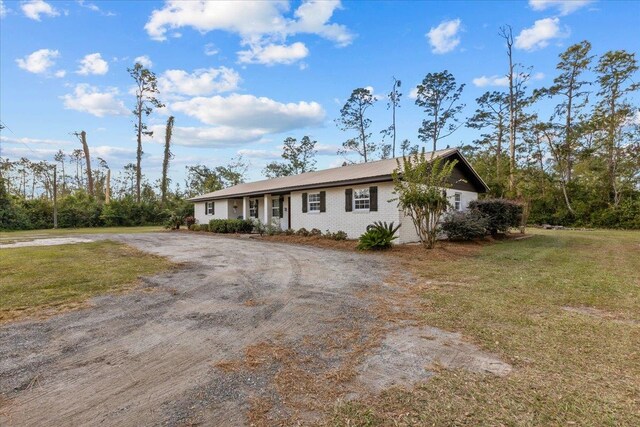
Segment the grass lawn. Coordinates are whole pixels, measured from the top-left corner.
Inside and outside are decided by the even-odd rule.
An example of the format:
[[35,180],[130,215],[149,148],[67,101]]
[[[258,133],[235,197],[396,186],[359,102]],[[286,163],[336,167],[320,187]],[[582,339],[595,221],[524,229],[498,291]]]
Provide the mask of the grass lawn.
[[160,226],[140,226],[136,227],[103,227],[81,228],[63,228],[53,229],[31,230],[9,231],[0,231],[0,244],[18,241],[32,240],[38,238],[60,237],[62,236],[82,234],[119,234],[138,233],[163,231],[165,229]]
[[173,265],[164,258],[147,254],[123,244],[110,241],[55,246],[0,249],[0,322],[35,314],[61,310],[78,305],[93,296],[105,293],[129,288],[135,284],[138,276],[154,274],[168,269]]
[[515,368],[507,377],[475,374],[466,371],[437,369],[437,376],[411,390],[390,389],[373,398],[338,405],[328,425],[507,425],[528,426],[539,425],[640,426],[640,232],[606,231],[552,231],[532,230],[533,237],[525,240],[500,242],[493,245],[473,245],[457,255],[427,254],[422,259],[399,257],[402,267],[412,270],[426,285],[414,296],[421,303],[424,323],[451,331],[459,331],[468,340],[498,355]]

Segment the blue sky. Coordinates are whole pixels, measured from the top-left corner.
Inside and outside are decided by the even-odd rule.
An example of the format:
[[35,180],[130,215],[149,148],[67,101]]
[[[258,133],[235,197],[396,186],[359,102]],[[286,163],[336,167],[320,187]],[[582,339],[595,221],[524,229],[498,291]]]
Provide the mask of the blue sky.
[[[373,137],[391,123],[384,96],[390,89],[393,75],[402,81],[403,98],[398,115],[398,138],[418,142],[417,134],[423,115],[409,94],[428,72],[448,70],[466,87],[463,93],[464,117],[471,115],[477,97],[487,90],[501,90],[507,65],[504,44],[497,34],[500,25],[511,24],[516,40],[515,61],[534,68],[530,88],[551,84],[558,55],[571,44],[588,39],[597,55],[616,48],[639,52],[640,2],[627,1],[563,1],[541,0],[520,1],[376,2],[218,2],[214,3],[146,1],[3,1],[0,11],[0,119],[9,128],[2,131],[1,156],[15,159],[22,156],[50,160],[59,148],[69,153],[80,145],[70,132],[86,129],[93,155],[105,158],[113,170],[135,160],[135,138],[132,119],[132,80],[126,70],[137,60],[145,61],[160,79],[161,98],[168,106],[148,118],[157,135],[144,144],[143,172],[153,181],[160,172],[164,123],[169,114],[175,115],[173,177],[182,180],[185,165],[204,164],[211,166],[224,164],[240,153],[251,163],[248,179],[259,179],[265,163],[278,158],[284,137],[309,135],[319,143],[318,167],[335,166],[344,160],[334,152],[350,136],[334,126],[341,106],[355,87],[370,87],[381,98],[371,111]],[[441,143],[441,147],[471,142],[477,132],[462,128]]]

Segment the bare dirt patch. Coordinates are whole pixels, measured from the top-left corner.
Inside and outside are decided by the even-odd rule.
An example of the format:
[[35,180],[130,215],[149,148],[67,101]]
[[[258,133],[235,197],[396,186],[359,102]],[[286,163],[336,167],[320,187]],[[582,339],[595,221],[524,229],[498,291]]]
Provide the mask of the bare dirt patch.
[[88,238],[78,237],[59,237],[57,238],[45,238],[30,240],[21,241],[17,241],[10,243],[0,243],[0,249],[5,249],[22,247],[45,246],[53,246],[69,244],[86,243],[94,241]]

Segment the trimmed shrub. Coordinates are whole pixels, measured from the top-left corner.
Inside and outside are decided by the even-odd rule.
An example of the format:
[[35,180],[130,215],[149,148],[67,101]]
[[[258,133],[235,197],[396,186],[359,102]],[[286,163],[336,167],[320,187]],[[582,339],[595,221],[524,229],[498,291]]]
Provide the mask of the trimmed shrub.
[[284,234],[288,236],[294,235],[295,234],[295,230],[294,230],[290,228],[289,228],[285,230],[284,229]]
[[495,198],[496,199],[490,199],[474,200],[469,203],[469,209],[478,211],[488,220],[487,229],[490,234],[495,235],[499,233],[507,233],[510,228],[519,227],[522,218],[523,206],[519,203],[511,200]]
[[297,230],[295,234],[299,236],[309,236],[309,231],[305,228],[304,227]]
[[196,220],[194,216],[188,215],[190,216],[185,216],[184,221],[185,225],[188,227],[195,224]]
[[312,236],[322,236],[322,231],[316,228],[314,228],[310,230],[309,235]]
[[328,230],[324,233],[323,237],[324,237],[328,239],[339,241],[348,239],[347,238],[347,233],[341,230],[336,231],[338,232],[333,233]]
[[441,225],[441,230],[446,234],[448,239],[453,240],[469,240],[483,237],[487,231],[488,221],[478,210],[469,210],[464,212],[453,212],[446,215]]
[[382,250],[390,248],[393,240],[397,239],[396,233],[400,226],[394,227],[392,221],[389,225],[385,222],[379,222],[379,221],[367,226],[366,232],[360,236],[358,246],[357,244],[357,249],[362,250]]
[[233,219],[212,219],[209,223],[206,231],[210,231],[216,233],[251,233],[253,229],[254,225],[251,220]]

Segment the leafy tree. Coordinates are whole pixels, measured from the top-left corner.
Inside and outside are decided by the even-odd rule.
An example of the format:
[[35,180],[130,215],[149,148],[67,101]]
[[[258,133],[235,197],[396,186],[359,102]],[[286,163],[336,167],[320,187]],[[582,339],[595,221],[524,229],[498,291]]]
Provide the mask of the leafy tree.
[[368,88],[356,88],[352,93],[340,111],[341,117],[335,121],[342,131],[357,131],[357,137],[349,139],[342,144],[343,148],[337,152],[340,156],[353,152],[357,153],[362,158],[365,163],[369,161],[377,148],[377,144],[371,141],[371,133],[367,131],[371,124],[371,120],[365,117],[366,111],[377,101]]
[[241,157],[234,159],[226,166],[220,166],[213,168],[203,165],[187,166],[187,178],[186,185],[189,190],[189,195],[194,195],[212,192],[244,182],[244,176],[248,168],[248,166]]
[[508,115],[508,98],[506,94],[501,92],[494,91],[492,92],[486,92],[476,100],[478,106],[472,117],[467,120],[467,127],[484,131],[479,138],[474,143],[479,145],[494,153],[494,164],[495,170],[491,173],[495,178],[493,181],[497,184],[501,183],[501,166],[503,155],[503,148],[505,141],[508,137],[507,131]]
[[60,149],[54,156],[54,160],[59,163],[60,163],[61,167],[61,172],[62,174],[60,178],[62,186],[62,193],[65,194],[66,192],[66,181],[65,166],[66,154]]
[[415,104],[423,109],[428,118],[423,120],[421,128],[419,130],[419,137],[425,144],[431,142],[433,147],[433,151],[436,151],[437,142],[455,132],[460,126],[457,116],[466,105],[459,103],[460,97],[464,88],[464,83],[458,86],[453,75],[446,70],[441,72],[427,74],[422,83],[417,86],[418,92]]
[[308,136],[304,136],[298,145],[297,139],[292,137],[287,137],[284,141],[282,157],[286,162],[272,162],[267,165],[262,173],[268,178],[273,178],[283,176],[295,175],[306,172],[314,171],[316,167],[316,163],[315,156],[317,152],[315,148],[317,141],[312,141]]
[[174,116],[170,116],[167,121],[166,129],[165,134],[165,143],[163,161],[162,171],[161,186],[161,199],[163,204],[166,204],[166,199],[169,182],[168,174],[169,164],[170,159],[173,158],[173,154],[171,153],[170,149],[172,134],[174,123]]
[[148,130],[147,124],[143,121],[143,117],[151,114],[154,108],[161,108],[165,106],[156,97],[159,92],[157,85],[157,79],[154,73],[146,68],[141,63],[136,63],[133,68],[128,68],[128,72],[135,82],[136,86],[136,100],[133,112],[136,119],[135,129],[137,137],[136,168],[136,201],[140,203],[141,197],[141,184],[142,180],[141,167],[141,161],[143,152],[142,147],[142,136],[152,136],[153,132]]
[[617,206],[620,201],[620,183],[617,178],[621,156],[624,149],[620,144],[624,139],[623,130],[630,122],[637,110],[632,107],[627,98],[632,93],[640,90],[640,82],[633,82],[633,76],[639,69],[635,54],[620,50],[606,52],[599,60],[595,70],[600,88],[598,94],[599,98],[596,108],[595,117],[599,122],[604,133],[603,144],[605,151],[607,170],[607,179],[610,191],[610,200]]
[[422,245],[427,249],[431,249],[435,246],[440,219],[449,205],[446,189],[450,187],[449,179],[457,161],[446,161],[441,158],[434,158],[426,155],[424,149],[421,153],[407,156],[397,160],[397,167],[393,174],[394,189],[397,196],[398,206],[406,216],[411,218]]

